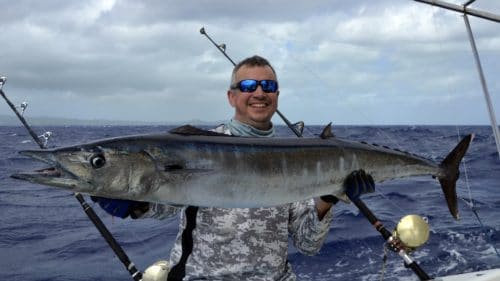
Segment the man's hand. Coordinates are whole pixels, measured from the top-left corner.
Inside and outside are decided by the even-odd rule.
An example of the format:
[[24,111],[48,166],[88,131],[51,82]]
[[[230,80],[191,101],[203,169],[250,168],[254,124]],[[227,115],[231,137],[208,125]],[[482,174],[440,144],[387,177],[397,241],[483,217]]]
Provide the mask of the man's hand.
[[373,179],[371,175],[367,174],[364,170],[357,170],[348,175],[345,180],[343,185],[345,189],[346,196],[352,201],[357,201],[362,194],[371,193],[375,191],[375,184]]
[[338,198],[332,195],[325,195],[320,197],[321,200],[327,203],[336,204],[339,200]]
[[[344,181],[343,185],[345,189],[345,193],[351,201],[357,200],[362,194],[371,193],[375,191],[375,184],[373,179],[371,175],[367,174],[364,170],[357,170],[348,175]],[[320,197],[321,200],[327,203],[336,204],[339,200],[338,198],[332,195],[325,195]]]
[[122,218],[125,218],[129,216],[134,219],[146,212],[149,208],[149,203],[145,202],[141,202],[128,200],[114,199],[105,198],[103,197],[91,196],[91,201],[98,203],[100,207],[106,211],[110,215]]

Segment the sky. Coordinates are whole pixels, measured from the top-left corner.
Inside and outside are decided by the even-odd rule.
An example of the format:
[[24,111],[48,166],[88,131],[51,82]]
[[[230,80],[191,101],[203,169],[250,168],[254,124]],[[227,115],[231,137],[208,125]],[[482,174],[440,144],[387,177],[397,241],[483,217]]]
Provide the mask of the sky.
[[[230,0],[165,1],[97,0],[68,1],[64,0],[26,1],[0,0],[0,76],[6,76],[8,80],[3,90],[16,105],[26,100],[29,105],[25,114],[28,118],[40,116],[85,119],[125,120],[168,123],[194,120],[213,121],[226,120],[233,116],[234,110],[226,101],[232,65],[200,32],[201,26],[218,43],[226,43],[228,54],[235,62],[256,54],[266,57],[276,69],[280,86],[279,109],[292,123],[301,120],[308,124],[370,125],[395,124],[490,124],[488,113],[462,15],[451,11],[408,0],[305,1],[273,0],[238,1]],[[500,23],[469,17],[473,30],[496,115],[500,115]],[[500,0],[478,0],[470,7],[500,14]],[[0,115],[13,114],[4,102],[0,102]],[[272,121],[281,125],[280,119],[276,114]],[[458,4],[462,1],[448,0]]]

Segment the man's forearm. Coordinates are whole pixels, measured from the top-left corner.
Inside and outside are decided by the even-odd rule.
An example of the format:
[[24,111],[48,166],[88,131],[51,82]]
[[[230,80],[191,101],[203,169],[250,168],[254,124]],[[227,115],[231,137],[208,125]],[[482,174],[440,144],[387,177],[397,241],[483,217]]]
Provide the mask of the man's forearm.
[[318,197],[315,201],[316,210],[318,215],[319,220],[321,221],[333,205],[333,203],[326,202],[322,200],[319,198]]

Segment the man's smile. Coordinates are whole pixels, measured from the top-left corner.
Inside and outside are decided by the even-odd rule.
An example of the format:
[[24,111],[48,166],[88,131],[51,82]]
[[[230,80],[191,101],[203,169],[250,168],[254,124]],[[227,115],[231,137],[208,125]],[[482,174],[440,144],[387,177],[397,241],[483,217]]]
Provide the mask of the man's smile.
[[264,108],[269,106],[269,103],[264,103],[261,102],[257,103],[250,103],[249,106],[255,108]]

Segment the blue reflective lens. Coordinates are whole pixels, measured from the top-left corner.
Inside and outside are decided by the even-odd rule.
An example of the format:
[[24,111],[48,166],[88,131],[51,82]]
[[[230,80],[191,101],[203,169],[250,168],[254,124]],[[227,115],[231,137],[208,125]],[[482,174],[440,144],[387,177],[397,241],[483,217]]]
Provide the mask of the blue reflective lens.
[[277,92],[278,88],[278,84],[277,81],[273,80],[263,80],[259,82],[264,92],[269,93],[273,92]]
[[239,82],[239,87],[240,91],[245,92],[254,92],[256,89],[258,85],[258,81],[254,80],[243,80]]
[[278,85],[277,81],[273,80],[261,80],[245,79],[247,80],[242,80],[237,83],[230,88],[234,89],[238,89],[242,92],[253,92],[257,89],[258,85],[260,85],[263,91],[267,93],[273,93],[278,91]]

